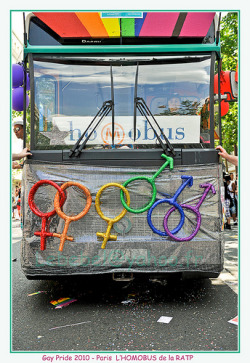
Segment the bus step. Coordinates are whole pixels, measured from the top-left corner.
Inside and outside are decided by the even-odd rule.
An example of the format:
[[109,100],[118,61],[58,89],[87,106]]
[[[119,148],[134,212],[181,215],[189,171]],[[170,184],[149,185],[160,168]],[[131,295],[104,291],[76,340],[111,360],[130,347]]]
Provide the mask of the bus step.
[[132,281],[134,278],[133,273],[129,273],[123,272],[119,273],[119,272],[117,273],[113,273],[112,276],[113,280],[116,281]]

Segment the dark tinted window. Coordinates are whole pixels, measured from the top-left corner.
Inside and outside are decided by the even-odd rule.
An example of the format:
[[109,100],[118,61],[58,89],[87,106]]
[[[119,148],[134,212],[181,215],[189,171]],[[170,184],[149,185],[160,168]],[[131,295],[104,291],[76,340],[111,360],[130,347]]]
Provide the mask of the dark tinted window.
[[36,18],[32,18],[29,25],[29,31],[28,38],[29,44],[34,45],[61,45],[61,43],[60,42],[56,40],[56,34],[51,31],[48,27]]

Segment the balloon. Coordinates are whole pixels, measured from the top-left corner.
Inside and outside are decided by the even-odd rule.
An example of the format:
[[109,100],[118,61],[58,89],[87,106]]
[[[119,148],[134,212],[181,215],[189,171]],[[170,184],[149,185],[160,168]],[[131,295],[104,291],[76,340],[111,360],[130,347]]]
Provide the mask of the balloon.
[[16,88],[23,85],[24,77],[24,71],[22,66],[18,64],[13,64],[12,67],[12,87],[15,88]]
[[224,101],[224,99],[221,103],[221,116],[224,116],[228,113],[229,109],[229,103]]
[[[16,111],[23,111],[24,106],[23,103],[24,91],[23,87],[20,87],[12,89],[12,109]],[[26,93],[26,108],[28,107],[29,103],[29,97]]]
[[28,72],[26,75],[26,89],[27,91],[30,90],[30,80]]

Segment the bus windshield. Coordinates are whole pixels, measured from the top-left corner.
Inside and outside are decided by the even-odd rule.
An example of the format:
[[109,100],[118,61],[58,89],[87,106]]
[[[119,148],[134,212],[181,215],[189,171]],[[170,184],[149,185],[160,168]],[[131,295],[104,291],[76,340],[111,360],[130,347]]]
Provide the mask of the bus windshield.
[[[135,106],[136,97],[143,99],[150,111],[157,121],[171,144],[181,147],[188,145],[199,147],[209,145],[210,139],[210,80],[211,56],[207,55],[177,56],[144,56],[104,57],[64,56],[33,55],[34,87],[34,104],[32,148],[37,150],[71,148],[77,141],[106,101],[113,99],[114,105],[112,112],[106,115],[92,133],[87,144],[88,148],[112,148],[112,116],[114,121],[114,139],[115,147],[141,148],[146,147],[159,147],[159,142],[148,120],[143,116]],[[134,135],[134,122],[136,116],[136,135]],[[94,125],[87,132],[93,131]]]

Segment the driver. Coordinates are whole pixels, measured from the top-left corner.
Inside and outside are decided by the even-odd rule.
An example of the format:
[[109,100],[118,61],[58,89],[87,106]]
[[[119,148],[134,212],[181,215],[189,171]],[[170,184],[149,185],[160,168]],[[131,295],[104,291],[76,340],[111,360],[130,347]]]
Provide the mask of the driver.
[[175,95],[173,96],[172,97],[168,99],[168,109],[169,109],[171,113],[175,113],[179,110],[181,105],[181,101],[179,97]]

